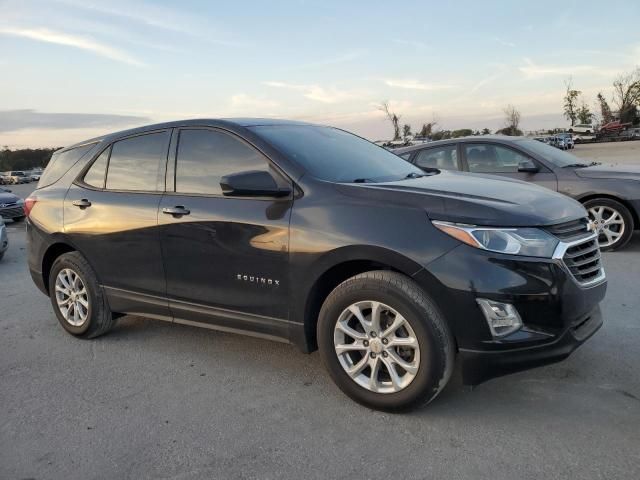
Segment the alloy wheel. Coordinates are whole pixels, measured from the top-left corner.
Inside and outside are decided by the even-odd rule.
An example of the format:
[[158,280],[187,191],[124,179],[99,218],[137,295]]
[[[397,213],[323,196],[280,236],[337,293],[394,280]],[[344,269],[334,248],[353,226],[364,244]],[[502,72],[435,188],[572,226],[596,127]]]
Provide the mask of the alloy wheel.
[[393,308],[380,302],[367,300],[352,304],[341,313],[334,328],[334,345],[336,354],[343,369],[355,382],[364,388],[376,393],[394,393],[405,389],[415,378],[420,365],[420,350],[417,337],[408,320]]
[[589,218],[594,222],[598,236],[598,241],[601,247],[610,247],[620,240],[625,232],[626,225],[622,216],[616,209],[608,206],[595,206],[588,209]]
[[79,275],[71,269],[65,268],[58,273],[55,283],[55,293],[57,305],[61,314],[68,323],[74,327],[78,327],[82,325],[87,321],[89,310],[89,297],[85,286]]

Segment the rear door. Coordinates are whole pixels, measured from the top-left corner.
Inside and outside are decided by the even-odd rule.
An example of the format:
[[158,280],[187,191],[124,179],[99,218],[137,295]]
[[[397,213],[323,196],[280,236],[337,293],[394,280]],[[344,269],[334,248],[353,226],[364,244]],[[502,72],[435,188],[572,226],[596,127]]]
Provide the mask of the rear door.
[[112,310],[170,316],[166,300],[159,299],[165,295],[166,287],[158,229],[158,207],[162,197],[170,131],[162,130],[125,138],[114,143],[101,152],[69,190],[64,201],[64,224],[65,232],[73,243],[86,257],[95,270],[100,281],[107,289]]
[[[263,154],[239,137],[224,130],[212,128],[185,128],[177,131],[172,147],[170,166],[175,161],[175,168],[170,167],[167,182],[167,192],[162,199],[159,220],[162,227],[162,246],[170,306],[175,318],[201,321],[269,333],[275,321],[288,318],[288,287],[287,283],[289,232],[292,198],[235,197],[223,196],[220,184],[221,176],[245,171],[260,170],[268,171],[278,183],[291,184]],[[235,315],[239,312],[249,315]]]
[[[462,156],[464,169],[469,172],[478,173],[492,174],[529,182],[557,191],[557,179],[555,174],[545,166],[524,152],[506,145],[487,142],[479,142],[477,143],[461,143]],[[519,172],[518,168],[521,161],[532,161],[538,168],[538,172]]]

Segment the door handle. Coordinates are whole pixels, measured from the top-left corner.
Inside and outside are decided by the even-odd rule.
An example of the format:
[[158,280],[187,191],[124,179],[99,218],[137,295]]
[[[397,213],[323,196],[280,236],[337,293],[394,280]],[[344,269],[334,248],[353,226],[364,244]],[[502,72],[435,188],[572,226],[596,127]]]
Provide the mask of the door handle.
[[166,207],[162,209],[162,213],[172,215],[176,217],[190,214],[190,210],[186,208],[183,206],[177,206],[173,207]]
[[71,204],[82,209],[86,208],[91,206],[92,204],[89,200],[85,199],[80,199],[82,200],[74,200]]

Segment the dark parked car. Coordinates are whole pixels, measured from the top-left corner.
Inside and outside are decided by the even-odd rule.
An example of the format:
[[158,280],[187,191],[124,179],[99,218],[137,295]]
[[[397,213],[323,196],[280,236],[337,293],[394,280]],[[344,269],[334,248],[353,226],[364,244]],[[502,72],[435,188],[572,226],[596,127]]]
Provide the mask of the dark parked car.
[[4,219],[10,219],[17,222],[24,220],[25,216],[24,205],[24,201],[19,197],[14,194],[10,190],[0,187],[0,217]]
[[55,153],[34,194],[26,200],[29,269],[37,286],[47,295],[62,326],[73,335],[90,338],[106,333],[120,314],[137,314],[168,321],[291,342],[307,353],[318,348],[329,374],[343,391],[357,401],[375,408],[395,410],[431,401],[448,382],[455,362],[460,362],[465,383],[476,384],[491,377],[564,359],[603,324],[599,304],[605,294],[606,282],[596,238],[579,202],[534,185],[443,171],[425,173],[386,150],[342,130],[294,122],[244,119],[240,120],[193,120],[155,125],[100,137]]
[[522,137],[494,136],[483,136],[445,140],[423,145],[399,149],[394,152],[419,167],[428,171],[434,168],[498,175],[537,184],[572,197],[582,203],[588,211],[589,217],[597,229],[602,250],[612,250],[622,248],[631,239],[634,229],[640,229],[640,166],[623,165],[615,167],[602,166],[595,162],[587,163],[572,155],[535,140]]

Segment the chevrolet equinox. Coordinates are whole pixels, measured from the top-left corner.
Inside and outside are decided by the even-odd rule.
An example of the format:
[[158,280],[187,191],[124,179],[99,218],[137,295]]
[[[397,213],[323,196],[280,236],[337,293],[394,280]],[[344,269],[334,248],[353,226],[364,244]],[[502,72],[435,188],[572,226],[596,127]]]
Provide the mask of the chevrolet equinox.
[[248,334],[295,344],[306,353],[318,349],[330,376],[341,390],[359,403],[382,410],[405,409],[431,401],[446,385],[457,362],[465,384],[475,385],[489,378],[564,359],[603,324],[599,306],[606,289],[596,230],[577,201],[532,184],[496,177],[431,169],[424,171],[364,139],[338,129],[290,121],[235,119],[231,120],[192,120],[154,125],[99,137],[55,152],[34,193],[25,200],[30,272],[38,288],[48,295],[61,326],[72,335],[92,339],[110,330],[119,315],[134,314],[166,321]]

